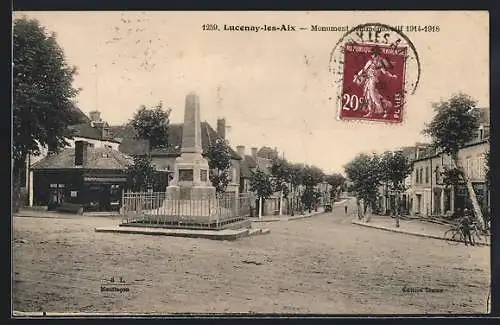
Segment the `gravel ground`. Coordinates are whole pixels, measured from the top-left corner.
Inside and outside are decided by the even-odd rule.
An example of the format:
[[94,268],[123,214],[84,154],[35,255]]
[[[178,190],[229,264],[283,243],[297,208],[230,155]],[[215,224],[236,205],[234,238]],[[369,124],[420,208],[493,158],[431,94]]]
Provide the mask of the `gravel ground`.
[[[451,246],[444,241],[405,235],[352,225],[351,218],[344,215],[343,206],[339,206],[331,213],[295,221],[266,223],[262,226],[271,229],[270,234],[227,242],[214,240],[103,233],[94,233],[94,227],[116,225],[119,219],[99,217],[80,217],[58,219],[15,217],[13,227],[13,309],[19,311],[80,312],[234,313],[239,312],[270,313],[375,314],[485,313],[490,282],[490,247]],[[101,292],[101,281],[113,277],[127,281],[128,292]]]

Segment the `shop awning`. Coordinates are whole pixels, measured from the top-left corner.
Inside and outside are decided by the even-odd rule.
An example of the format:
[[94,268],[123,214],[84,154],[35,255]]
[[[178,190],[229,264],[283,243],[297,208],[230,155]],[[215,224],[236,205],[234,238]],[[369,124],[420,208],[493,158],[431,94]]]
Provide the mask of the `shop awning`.
[[126,182],[127,179],[123,177],[84,177],[84,182],[103,183],[119,183]]

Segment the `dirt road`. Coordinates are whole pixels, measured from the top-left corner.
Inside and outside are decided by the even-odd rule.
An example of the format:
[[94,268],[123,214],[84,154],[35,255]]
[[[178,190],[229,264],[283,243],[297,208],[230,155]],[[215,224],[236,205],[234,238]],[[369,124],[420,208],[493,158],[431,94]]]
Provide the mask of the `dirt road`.
[[[13,291],[14,309],[22,311],[112,312],[155,312],[162,313],[185,312],[206,313],[221,312],[362,314],[433,313],[485,313],[490,280],[490,247],[449,246],[445,241],[410,236],[352,225],[345,215],[343,206],[337,206],[332,213],[296,221],[268,223],[264,226],[271,229],[271,234],[227,242],[199,239],[100,233],[92,231],[97,227],[117,224],[118,220],[95,217],[78,217],[62,219],[14,217],[13,254],[14,260]],[[113,286],[123,288],[121,292],[101,292],[101,281],[113,277],[118,281],[120,277],[129,284]]]

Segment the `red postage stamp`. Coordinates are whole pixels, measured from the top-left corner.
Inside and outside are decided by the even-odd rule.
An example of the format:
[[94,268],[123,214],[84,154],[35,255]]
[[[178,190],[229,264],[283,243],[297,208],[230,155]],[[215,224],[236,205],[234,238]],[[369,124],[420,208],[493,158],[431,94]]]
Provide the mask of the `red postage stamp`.
[[402,119],[405,90],[405,69],[407,48],[390,45],[353,43],[347,43],[344,47],[342,91],[341,96],[341,106],[339,117],[343,119],[359,119],[399,123]]

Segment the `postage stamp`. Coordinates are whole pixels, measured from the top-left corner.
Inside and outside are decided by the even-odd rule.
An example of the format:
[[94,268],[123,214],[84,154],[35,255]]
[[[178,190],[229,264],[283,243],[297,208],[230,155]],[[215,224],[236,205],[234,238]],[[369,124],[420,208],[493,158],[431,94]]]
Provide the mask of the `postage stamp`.
[[340,112],[340,118],[366,118],[374,120],[383,120],[393,122],[402,122],[401,112],[404,96],[406,47],[395,47],[361,43],[359,44],[347,44],[344,50],[344,69],[342,89],[342,106]]
[[399,123],[403,122],[406,98],[415,92],[420,78],[420,64],[417,51],[409,39],[396,27],[380,24],[363,24],[355,27],[341,38],[332,52],[330,71],[334,77],[333,84],[337,86],[338,93],[336,107],[338,111],[338,118],[342,120],[364,120],[393,123]]

